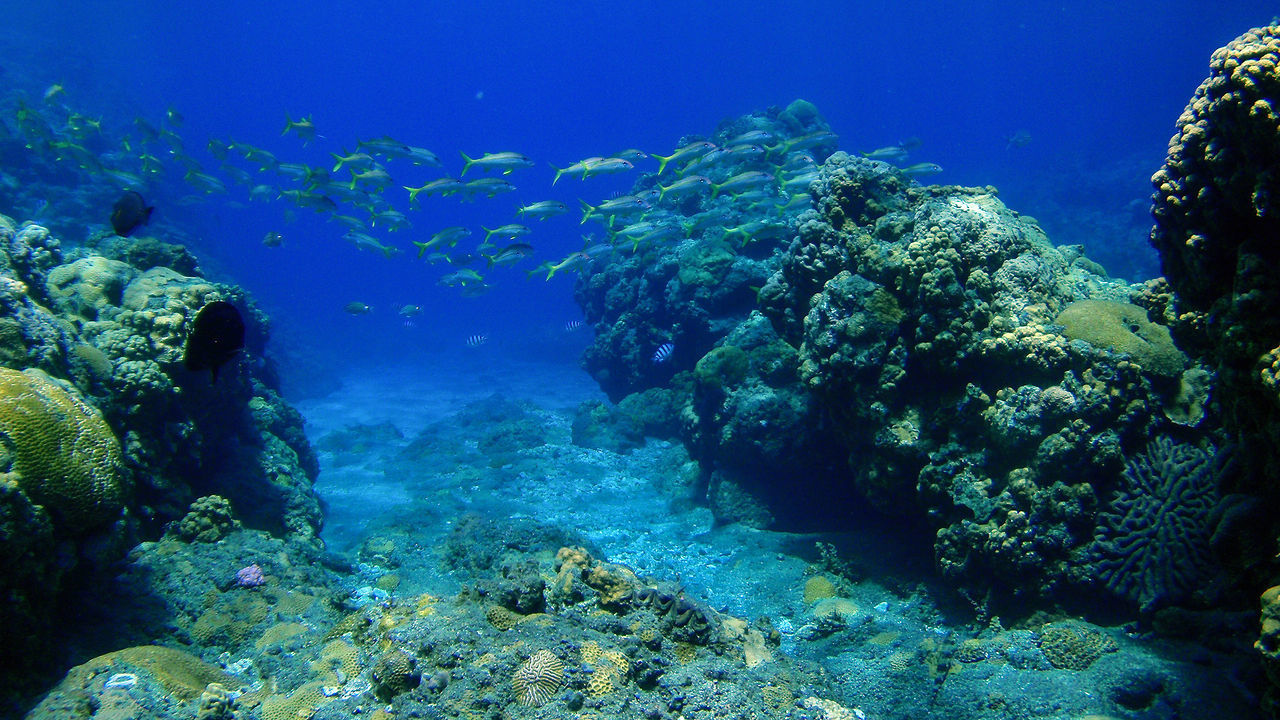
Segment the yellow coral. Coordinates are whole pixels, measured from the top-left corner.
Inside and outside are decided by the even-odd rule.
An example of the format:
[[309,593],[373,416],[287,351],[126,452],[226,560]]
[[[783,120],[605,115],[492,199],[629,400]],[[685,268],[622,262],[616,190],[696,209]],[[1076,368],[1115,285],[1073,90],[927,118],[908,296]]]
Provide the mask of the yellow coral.
[[615,689],[614,679],[619,672],[611,665],[606,664],[594,668],[587,681],[587,693],[593,697],[600,697],[612,693]]
[[819,575],[809,578],[804,585],[804,603],[811,604],[820,599],[827,598],[835,596],[837,591],[835,586],[827,577]]
[[697,647],[691,643],[679,642],[674,646],[674,653],[677,660],[683,664],[687,664],[691,662],[696,658],[697,652]]
[[119,514],[127,494],[127,485],[121,472],[122,458],[119,442],[99,412],[36,371],[26,373],[0,367],[0,442],[24,492],[64,523],[63,530],[85,529],[110,520]]
[[354,677],[362,671],[358,648],[343,639],[338,639],[330,642],[321,649],[318,659],[311,664],[312,670],[322,675],[328,684],[341,684],[343,680],[339,673],[347,678]]
[[1128,354],[1142,367],[1162,376],[1171,377],[1178,375],[1185,367],[1186,359],[1174,344],[1168,327],[1148,321],[1146,310],[1132,304],[1098,300],[1082,300],[1071,304],[1058,315],[1056,322],[1063,326],[1063,335],[1074,340],[1082,340],[1094,346]]
[[1041,629],[1038,640],[1038,645],[1050,664],[1057,668],[1080,671],[1084,670],[1105,653],[1118,651],[1118,645],[1105,633],[1089,626],[1067,624],[1063,625],[1046,625]]
[[265,720],[305,720],[312,717],[321,704],[327,701],[321,690],[323,684],[319,682],[311,682],[301,686],[289,694],[273,694],[265,698],[261,707],[261,717]]
[[117,672],[121,668],[134,668],[148,672],[172,695],[182,700],[190,700],[198,697],[211,682],[230,687],[238,687],[240,683],[234,678],[218,668],[182,651],[162,646],[148,646],[126,648],[99,656],[69,671],[59,689],[85,688],[94,676]]
[[508,630],[523,621],[525,617],[506,608],[498,605],[492,605],[486,611],[486,618],[491,625],[500,630]]
[[282,644],[308,630],[307,626],[297,622],[288,622],[274,624],[266,630],[255,642],[255,647],[259,650],[269,646]]
[[586,641],[583,645],[580,651],[581,658],[584,663],[590,664],[594,664],[599,660],[603,653],[598,643],[594,641]]

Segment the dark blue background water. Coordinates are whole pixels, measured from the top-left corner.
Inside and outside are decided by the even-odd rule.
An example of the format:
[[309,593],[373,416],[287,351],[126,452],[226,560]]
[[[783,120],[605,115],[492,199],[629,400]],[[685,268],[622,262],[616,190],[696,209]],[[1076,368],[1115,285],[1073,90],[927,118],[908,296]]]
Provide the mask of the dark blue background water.
[[[354,148],[356,140],[384,135],[436,151],[456,177],[463,152],[519,151],[539,164],[509,176],[521,191],[468,205],[434,197],[412,216],[413,229],[375,235],[410,252],[391,260],[341,241],[343,229],[305,210],[287,224],[283,204],[234,208],[222,200],[186,208],[160,206],[159,213],[193,232],[207,271],[247,287],[275,318],[279,343],[305,341],[329,363],[456,350],[471,333],[486,333],[491,351],[571,346],[561,327],[575,315],[571,277],[526,281],[523,270],[578,249],[593,225],[579,226],[577,213],[534,225],[535,259],[493,273],[494,290],[468,299],[435,283],[448,269],[417,262],[412,244],[445,226],[506,224],[520,204],[546,199],[598,201],[629,187],[636,175],[563,180],[552,189],[550,166],[631,148],[666,154],[687,134],[710,133],[721,120],[803,97],[817,104],[848,151],[868,150],[916,135],[924,142],[911,161],[936,161],[946,169],[935,182],[997,186],[1010,207],[1037,216],[1057,243],[1086,242],[1114,273],[1136,280],[1157,270],[1144,239],[1149,175],[1159,166],[1178,114],[1206,72],[1210,53],[1246,29],[1271,21],[1272,5],[1260,2],[1021,3],[706,2],[311,2],[157,2],[7,3],[1,51],[10,84],[65,84],[68,104],[123,125],[139,115],[158,121],[171,106],[186,118],[180,132],[193,156],[214,167],[204,148],[209,137],[234,139],[267,148],[282,160],[331,165],[328,152]],[[280,136],[286,117],[310,114],[323,137],[305,148],[292,136]],[[396,175],[395,201],[404,206],[403,185],[418,185],[440,173],[416,168]],[[409,327],[394,312],[401,303],[422,304],[427,311]],[[341,311],[350,300],[370,303],[374,313],[354,318]],[[272,229],[286,235],[284,248],[264,248],[260,238]],[[1018,130],[1030,134],[1030,143],[1012,147],[1007,139]],[[156,188],[160,201],[177,196],[173,188]]]

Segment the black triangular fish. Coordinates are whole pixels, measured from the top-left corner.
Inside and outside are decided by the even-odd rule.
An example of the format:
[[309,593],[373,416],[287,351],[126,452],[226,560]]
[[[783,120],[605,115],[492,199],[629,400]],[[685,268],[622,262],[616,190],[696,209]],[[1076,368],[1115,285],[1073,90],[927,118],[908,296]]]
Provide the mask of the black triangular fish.
[[245,326],[240,313],[233,304],[223,301],[216,301],[206,304],[197,314],[193,323],[193,328],[187,339],[184,354],[184,363],[187,369],[194,371],[212,370],[212,381],[216,383],[220,367],[244,347]]
[[129,237],[134,230],[148,222],[155,207],[148,206],[140,193],[129,189],[114,204],[111,216],[111,223],[116,234],[123,237]]

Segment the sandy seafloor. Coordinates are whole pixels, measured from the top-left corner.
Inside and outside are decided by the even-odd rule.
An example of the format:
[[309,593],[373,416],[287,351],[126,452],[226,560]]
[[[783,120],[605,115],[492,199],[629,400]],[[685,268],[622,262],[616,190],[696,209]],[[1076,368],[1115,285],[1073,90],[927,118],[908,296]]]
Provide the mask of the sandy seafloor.
[[[390,438],[355,457],[319,449],[321,472],[315,488],[328,504],[323,539],[336,552],[354,551],[365,538],[424,509],[444,522],[414,525],[439,537],[420,537],[424,545],[434,545],[448,530],[453,516],[469,511],[492,517],[527,517],[585,535],[605,552],[609,561],[628,565],[645,575],[678,581],[719,608],[747,617],[788,613],[789,599],[775,589],[785,584],[787,594],[802,585],[806,561],[794,555],[799,542],[813,555],[814,539],[735,526],[716,527],[710,510],[663,495],[660,473],[687,456],[670,441],[649,439],[644,447],[625,454],[573,446],[569,437],[574,411],[582,401],[606,399],[592,379],[578,367],[550,363],[499,360],[481,348],[434,367],[389,367],[363,369],[344,379],[342,388],[329,396],[296,403],[306,420],[308,437],[322,449],[326,435],[356,425],[374,426],[390,422],[403,436],[403,441]],[[437,469],[387,471],[383,466],[402,447],[434,423],[447,422],[471,404],[493,399],[531,403],[552,435],[546,446],[523,454],[547,456],[534,464],[540,472],[524,469],[508,475],[490,467],[479,480],[469,474],[465,482]],[[415,579],[426,585],[448,584],[447,576]]]
[[[1117,644],[1082,671],[1054,667],[1039,650],[1037,629],[1001,629],[995,620],[984,627],[930,570],[931,558],[906,553],[883,526],[849,527],[842,534],[804,535],[717,524],[704,504],[673,498],[671,476],[695,472],[683,448],[671,441],[648,439],[645,445],[626,454],[574,446],[569,430],[578,404],[605,398],[590,376],[570,363],[512,361],[485,347],[439,358],[439,364],[352,368],[334,393],[298,402],[323,468],[315,488],[328,504],[323,538],[331,550],[354,556],[367,538],[410,535],[421,552],[399,569],[401,593],[457,593],[461,583],[440,563],[439,552],[456,519],[468,512],[491,518],[527,517],[588,539],[611,561],[625,564],[654,581],[673,581],[720,612],[748,619],[767,617],[782,634],[781,651],[823,666],[850,708],[865,708],[867,718],[922,717],[942,710],[953,717],[1081,718],[1091,715],[1137,718],[1189,717],[1209,709],[1252,718],[1257,702],[1216,655],[1192,643],[1170,643],[1119,628],[1099,628]],[[513,462],[496,465],[477,452],[467,433],[485,431],[475,418],[513,406],[544,427],[547,443],[519,451]],[[802,594],[816,568],[819,540],[836,546],[853,571],[839,583],[849,613],[838,627],[823,626]],[[433,443],[438,436],[445,445],[470,447],[474,462],[410,462],[400,453],[414,441]],[[979,647],[986,662],[954,663],[944,675],[926,667],[931,648]],[[333,436],[362,437],[357,450],[333,449]]]

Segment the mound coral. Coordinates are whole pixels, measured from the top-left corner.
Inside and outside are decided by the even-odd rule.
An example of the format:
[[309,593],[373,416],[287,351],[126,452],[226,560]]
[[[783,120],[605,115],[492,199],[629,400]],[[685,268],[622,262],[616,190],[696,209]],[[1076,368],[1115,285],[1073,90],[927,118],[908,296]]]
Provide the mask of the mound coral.
[[98,411],[35,371],[25,373],[0,367],[0,452],[5,457],[7,469],[16,475],[21,489],[51,513],[59,530],[74,535],[106,522],[119,515],[129,492],[129,484],[123,472],[120,445],[110,427]]
[[1069,339],[1082,340],[1100,348],[1107,348],[1130,355],[1140,366],[1162,376],[1172,377],[1180,374],[1185,366],[1185,358],[1174,344],[1168,327],[1148,321],[1146,309],[1131,304],[1100,300],[1080,300],[1066,307],[1055,320],[1064,328],[1063,335]]

